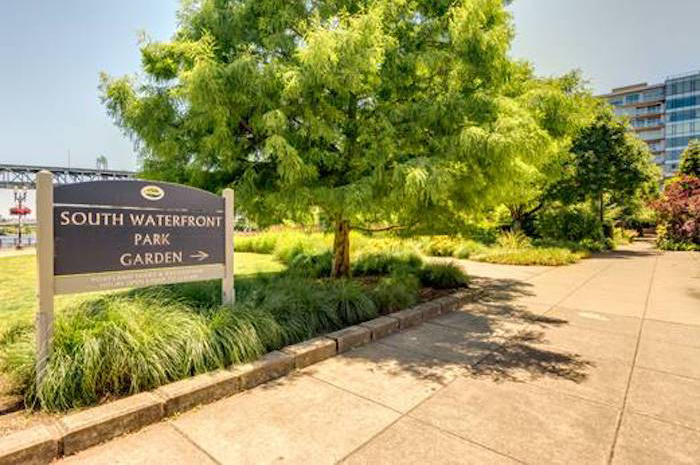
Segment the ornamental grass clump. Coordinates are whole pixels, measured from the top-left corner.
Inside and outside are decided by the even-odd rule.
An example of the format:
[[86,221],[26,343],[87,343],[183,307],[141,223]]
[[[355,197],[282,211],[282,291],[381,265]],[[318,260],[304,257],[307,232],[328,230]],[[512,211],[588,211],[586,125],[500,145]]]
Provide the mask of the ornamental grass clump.
[[406,274],[400,274],[381,278],[372,291],[370,296],[380,314],[387,314],[409,307],[417,302],[420,286],[417,276]]
[[287,232],[279,234],[274,250],[274,256],[281,262],[287,265],[293,262],[296,257],[300,255],[314,255],[323,253],[330,250],[330,241],[331,237],[318,233],[308,234],[300,232]]
[[264,254],[272,254],[276,246],[278,238],[280,237],[279,233],[257,233],[259,234],[247,235],[237,234],[235,240],[235,248],[236,252],[246,252]]
[[254,359],[266,351],[265,341],[261,340],[260,334],[268,335],[279,331],[274,321],[259,314],[236,312],[229,308],[217,308],[201,314],[180,301],[174,300],[168,292],[158,293],[153,291],[147,295],[110,295],[91,300],[58,314],[55,323],[53,351],[42,383],[37,387],[34,382],[35,350],[32,331],[25,331],[10,340],[6,339],[0,350],[0,366],[24,395],[28,405],[54,411],[90,405],[109,397],[132,394],[203,372]]
[[468,277],[460,267],[454,263],[433,263],[425,266],[420,270],[419,277],[420,281],[423,286],[438,289],[452,289],[466,286],[468,283]]
[[330,283],[330,299],[331,307],[337,314],[344,326],[354,325],[375,318],[378,314],[377,309],[373,301],[367,294],[360,284],[349,280],[338,280]]
[[352,267],[352,274],[355,276],[383,276],[396,273],[415,274],[423,265],[423,259],[416,253],[411,251],[397,250],[389,250],[382,252],[369,252],[361,253],[355,260]]
[[483,262],[510,265],[518,265],[531,266],[535,265],[548,266],[560,266],[575,263],[586,256],[587,252],[573,252],[570,250],[562,248],[538,248],[533,247],[522,249],[494,249],[474,257],[475,260]]

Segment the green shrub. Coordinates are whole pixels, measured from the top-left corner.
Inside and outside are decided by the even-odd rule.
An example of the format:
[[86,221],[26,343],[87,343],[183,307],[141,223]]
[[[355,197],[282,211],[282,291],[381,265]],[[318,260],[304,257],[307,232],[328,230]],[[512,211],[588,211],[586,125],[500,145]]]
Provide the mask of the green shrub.
[[527,248],[531,246],[531,241],[523,232],[519,231],[508,231],[499,235],[496,241],[497,246],[503,249],[522,249]]
[[377,308],[372,300],[358,283],[347,280],[341,280],[339,281],[334,281],[329,285],[330,289],[330,301],[331,307],[338,315],[344,326],[352,325],[375,318],[378,315]]
[[275,247],[274,252],[275,257],[283,263],[289,265],[299,255],[313,255],[320,254],[330,249],[330,236],[325,236],[321,234],[308,234],[293,232],[288,233],[279,233]]
[[234,241],[234,247],[237,252],[245,252],[265,254],[272,254],[275,248],[279,234],[277,233],[261,233],[253,235],[246,235],[236,234]]
[[423,261],[421,257],[413,252],[395,251],[386,251],[388,252],[367,253],[359,254],[352,263],[352,274],[356,276],[382,276],[397,273],[414,273],[423,266]]
[[339,329],[343,326],[343,322],[333,307],[332,297],[328,287],[316,282],[292,276],[288,276],[278,279],[274,279],[259,287],[258,292],[251,295],[249,305],[265,310],[271,313],[284,329],[285,343],[290,344],[304,340],[322,332]]
[[426,265],[420,270],[419,277],[421,284],[426,287],[430,287],[438,289],[449,289],[463,287],[468,284],[468,278],[461,268],[456,263],[432,263]]
[[576,262],[586,254],[576,253],[564,248],[538,248],[532,247],[523,249],[493,249],[487,252],[474,257],[475,260],[484,262],[511,265],[533,265],[556,266],[570,264]]
[[471,240],[466,240],[461,242],[459,247],[455,250],[454,257],[462,259],[467,259],[476,254],[482,253],[487,250],[488,247],[481,243]]
[[370,295],[380,314],[385,314],[400,310],[409,307],[415,303],[418,299],[420,285],[417,277],[409,274],[401,274],[382,278],[373,289]]
[[332,253],[329,251],[319,254],[311,255],[304,253],[299,254],[294,257],[288,267],[288,271],[291,273],[310,278],[315,278],[330,277],[332,269]]
[[581,205],[567,207],[561,206],[548,209],[539,213],[535,223],[538,234],[544,238],[559,240],[565,240],[577,242],[587,239],[595,241],[604,241],[603,227],[600,222],[595,213],[591,211],[588,207]]
[[432,236],[421,238],[420,242],[421,250],[424,254],[431,256],[446,257],[454,256],[462,241],[458,237],[441,235],[439,236]]
[[50,410],[63,410],[93,404],[107,396],[132,394],[199,373],[256,358],[267,350],[259,334],[265,334],[268,344],[275,346],[274,339],[279,337],[280,328],[273,320],[258,313],[241,312],[226,308],[220,308],[204,313],[195,312],[182,303],[171,299],[166,292],[159,296],[153,292],[149,295],[134,296],[112,295],[92,300],[58,314],[55,323],[53,352],[41,385],[37,387],[34,383],[35,350],[32,332],[28,331],[6,342],[0,349],[0,368],[24,394],[29,405]]

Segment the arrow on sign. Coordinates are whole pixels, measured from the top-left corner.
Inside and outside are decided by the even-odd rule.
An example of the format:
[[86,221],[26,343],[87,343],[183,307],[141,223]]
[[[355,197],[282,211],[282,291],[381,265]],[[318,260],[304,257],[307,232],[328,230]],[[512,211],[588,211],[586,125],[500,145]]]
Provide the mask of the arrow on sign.
[[209,257],[209,256],[210,255],[203,251],[198,251],[196,254],[190,255],[190,258],[194,258],[198,260],[199,261],[201,261]]

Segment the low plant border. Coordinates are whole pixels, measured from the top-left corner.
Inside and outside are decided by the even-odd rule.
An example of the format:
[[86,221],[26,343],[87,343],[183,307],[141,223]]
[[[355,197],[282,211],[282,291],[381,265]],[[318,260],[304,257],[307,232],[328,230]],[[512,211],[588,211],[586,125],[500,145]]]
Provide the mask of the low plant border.
[[179,413],[242,392],[300,369],[366,344],[454,310],[460,305],[474,301],[479,293],[474,289],[465,289],[406,309],[274,351],[253,362],[199,375],[162,386],[150,392],[145,392],[69,414],[47,425],[39,425],[15,432],[0,438],[0,464],[48,463],[61,457],[71,455],[127,433],[133,432]]

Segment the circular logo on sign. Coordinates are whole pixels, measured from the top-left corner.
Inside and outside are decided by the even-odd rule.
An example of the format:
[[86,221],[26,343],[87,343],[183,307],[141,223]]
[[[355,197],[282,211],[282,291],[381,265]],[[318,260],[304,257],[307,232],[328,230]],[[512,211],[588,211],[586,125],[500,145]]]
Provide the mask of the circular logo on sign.
[[156,201],[161,199],[164,197],[165,193],[162,188],[154,185],[149,185],[143,187],[140,192],[142,197],[148,200],[152,201]]

